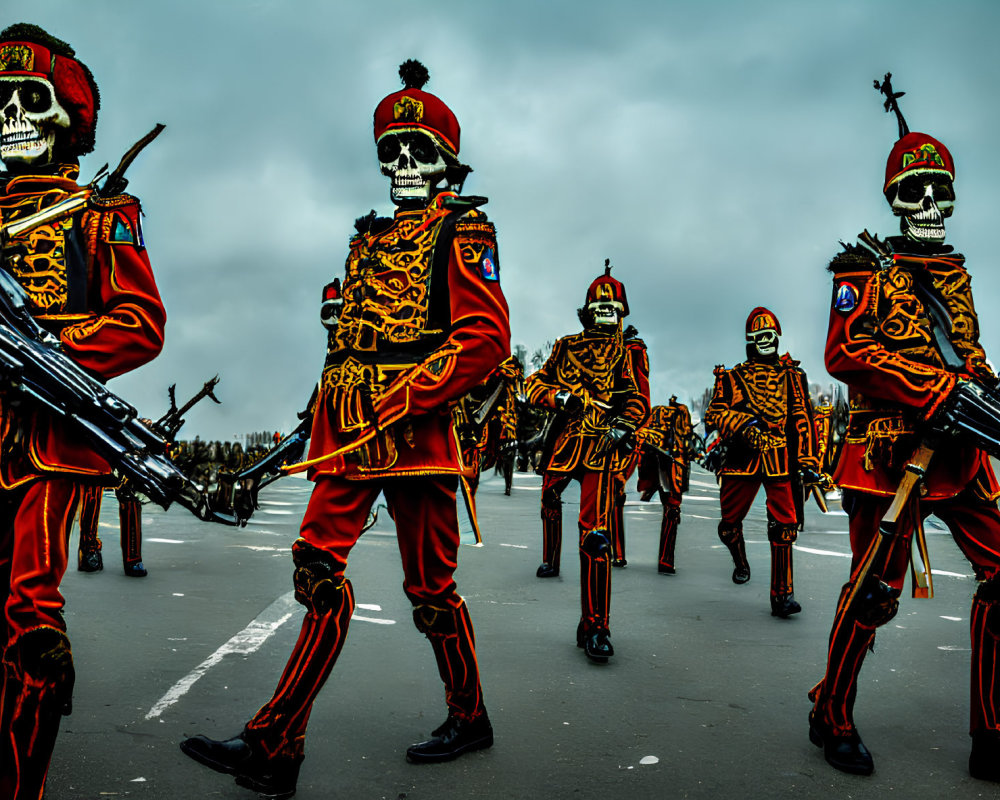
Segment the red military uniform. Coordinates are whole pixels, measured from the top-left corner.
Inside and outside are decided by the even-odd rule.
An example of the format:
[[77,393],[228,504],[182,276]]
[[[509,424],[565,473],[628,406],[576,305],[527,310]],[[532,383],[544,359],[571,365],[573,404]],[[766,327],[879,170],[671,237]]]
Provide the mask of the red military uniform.
[[[108,464],[77,439],[63,421],[48,411],[0,392],[0,574],[8,588],[5,604],[4,671],[0,752],[0,796],[33,799],[41,795],[61,713],[70,712],[73,668],[59,585],[68,562],[67,543],[78,502],[80,481],[103,482],[112,473]],[[131,196],[94,198],[86,209],[35,227],[4,242],[4,265],[25,289],[31,314],[59,338],[62,349],[84,367],[107,380],[155,358],[162,346],[165,317],[141,235],[139,202]],[[76,157],[92,148],[98,96],[92,78],[67,45],[33,26],[19,25],[0,33],[0,89],[8,100],[43,86],[39,101],[62,105],[69,125],[54,132],[56,148],[48,154],[23,161],[17,151],[2,150],[10,172],[0,176],[0,222],[5,225],[38,212],[79,191]],[[54,152],[66,161],[51,160]]]
[[971,734],[974,742],[968,768],[974,777],[1000,781],[1000,647],[1000,514],[996,502],[1000,489],[986,452],[947,432],[953,406],[973,384],[992,388],[998,383],[979,341],[979,326],[964,258],[944,243],[944,222],[954,203],[954,161],[944,145],[926,134],[907,131],[887,78],[879,87],[890,99],[886,107],[897,112],[901,133],[887,161],[884,194],[899,218],[903,235],[880,241],[865,233],[857,246],[849,245],[832,260],[833,294],[825,361],[830,374],[848,384],[850,405],[848,428],[834,478],[843,491],[843,505],[850,518],[852,581],[856,578],[903,477],[905,464],[930,434],[934,451],[918,492],[912,492],[896,524],[890,548],[884,552],[850,602],[852,583],[845,585],[830,636],[827,667],[823,680],[811,691],[810,736],[832,766],[851,773],[870,774],[875,766],[854,725],[853,710],[859,672],[866,654],[872,649],[877,628],[893,619],[909,562],[914,529],[931,513],[943,520],[982,583],[973,597],[971,616]]
[[[554,520],[561,520],[561,492],[572,478],[581,483],[579,526],[582,588],[582,614],[577,643],[586,648],[587,638],[596,634],[606,638],[609,624],[611,543],[608,539],[619,478],[634,463],[633,450],[615,446],[614,433],[635,432],[645,423],[649,410],[648,365],[645,344],[638,338],[622,339],[621,323],[588,325],[583,332],[558,339],[546,363],[526,381],[527,402],[564,413],[564,421],[545,468],[542,491],[543,561],[538,576],[558,575],[561,537],[552,534]],[[588,307],[613,294],[628,313],[622,285],[606,274],[595,281],[588,292]]]
[[[706,428],[718,430],[727,449],[723,466],[719,473],[721,514],[719,536],[731,551],[735,565],[733,581],[744,584],[750,577],[741,524],[762,484],[767,495],[768,535],[771,552],[771,612],[777,616],[787,616],[800,610],[793,597],[792,544],[796,539],[800,522],[793,493],[792,476],[801,465],[817,470],[815,431],[812,422],[805,375],[788,355],[764,357],[755,353],[753,345],[748,345],[748,360],[728,370],[718,366],[712,399],[705,413]],[[747,320],[747,337],[758,331],[781,331],[776,318],[767,309],[756,308]]]
[[[495,228],[476,207],[486,201],[431,189],[426,202],[397,201],[395,177],[392,196],[399,206],[393,219],[362,218],[350,245],[342,287],[343,304],[330,334],[327,360],[320,383],[307,462],[315,486],[294,549],[296,597],[308,608],[300,635],[272,698],[257,712],[237,738],[226,743],[195,736],[182,744],[184,751],[202,763],[233,775],[244,785],[286,796],[294,791],[310,710],[343,645],[354,606],[353,588],[343,573],[378,493],[383,492],[395,523],[404,572],[403,589],[413,605],[414,624],[430,640],[445,689],[449,717],[430,741],[411,747],[406,754],[413,761],[441,761],[493,743],[492,733],[482,696],[471,619],[453,578],[459,543],[456,492],[458,478],[467,472],[453,424],[452,404],[478,384],[509,355],[508,309],[500,287]],[[409,86],[383,99],[374,113],[380,160],[392,146],[402,166],[410,157],[402,150],[419,142],[423,158],[457,154],[458,122],[438,97]]]
[[641,433],[644,445],[641,451],[637,487],[643,501],[648,501],[654,493],[658,493],[663,509],[658,555],[658,572],[666,574],[675,574],[675,549],[677,530],[681,517],[681,506],[683,495],[688,489],[690,470],[690,438],[693,431],[689,409],[672,397],[668,406],[657,405],[652,408],[649,421]]
[[[98,531],[104,487],[100,485],[82,484],[81,489],[79,527],[78,569],[89,573],[103,570],[102,543]],[[141,503],[135,493],[126,485],[116,489],[116,498],[119,504],[120,542],[124,574],[130,577],[145,577],[148,573],[142,562],[141,547],[142,536]]]

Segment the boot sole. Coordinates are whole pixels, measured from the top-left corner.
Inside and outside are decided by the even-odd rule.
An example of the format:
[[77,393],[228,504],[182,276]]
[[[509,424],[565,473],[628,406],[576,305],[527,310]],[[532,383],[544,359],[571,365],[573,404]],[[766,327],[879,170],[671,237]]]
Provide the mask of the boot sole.
[[421,754],[413,754],[408,750],[406,754],[407,761],[411,763],[439,763],[452,760],[466,753],[491,747],[494,742],[494,737],[491,731],[489,734],[466,744],[457,749],[444,754],[433,754],[429,755]]
[[812,725],[810,725],[809,732],[809,740],[816,746],[824,750],[824,757],[828,764],[838,770],[846,773],[864,776],[870,776],[874,770],[874,763],[865,766],[855,767],[834,761],[826,753],[825,742],[821,733]]
[[183,753],[197,762],[221,774],[234,775],[238,772],[238,768],[213,759],[187,744],[187,741],[182,741],[179,746]]

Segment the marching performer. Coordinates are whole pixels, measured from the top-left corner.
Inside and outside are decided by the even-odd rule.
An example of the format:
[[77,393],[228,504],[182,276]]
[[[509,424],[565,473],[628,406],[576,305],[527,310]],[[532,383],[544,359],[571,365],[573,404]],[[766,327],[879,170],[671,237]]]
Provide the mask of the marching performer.
[[873,646],[876,630],[896,616],[905,574],[913,556],[914,589],[930,595],[921,521],[932,513],[942,520],[973,567],[979,585],[971,604],[971,775],[985,780],[1000,781],[1000,516],[996,502],[1000,489],[987,454],[977,444],[1000,441],[1000,406],[996,390],[997,380],[979,341],[979,326],[964,257],[945,244],[945,221],[953,212],[955,163],[947,147],[929,134],[908,131],[887,76],[875,86],[887,96],[885,108],[896,112],[900,136],[889,153],[883,186],[884,196],[900,220],[901,235],[879,239],[865,232],[830,261],[833,288],[826,353],[827,371],[848,385],[850,406],[849,425],[834,477],[850,520],[851,579],[843,588],[830,638],[825,678],[811,691],[810,738],[831,765],[846,772],[868,775],[875,765],[854,724],[853,708],[861,665]]
[[[82,444],[53,413],[25,402],[14,403],[0,390],[0,572],[7,587],[0,729],[0,797],[36,800],[41,796],[61,716],[70,714],[75,673],[59,587],[68,562],[67,543],[79,500],[81,482],[100,484],[110,479],[110,465]],[[107,380],[152,360],[162,348],[165,317],[142,238],[139,200],[107,186],[73,214],[57,217],[3,240],[3,268],[16,278],[29,296],[29,312],[60,340],[60,347],[80,365]],[[69,45],[34,25],[16,24],[0,32],[0,157],[6,170],[0,177],[0,222],[5,226],[40,212],[78,192],[79,157],[93,150],[99,95],[94,78]]]
[[[79,523],[80,530],[78,554],[78,571],[95,572],[103,570],[102,543],[98,531],[102,499],[104,491],[104,486],[84,484],[81,488]],[[148,573],[142,561],[141,548],[142,534],[141,503],[135,493],[126,485],[114,490],[119,507],[120,537],[124,574],[129,577],[145,577]]]
[[687,406],[678,402],[676,396],[672,396],[667,406],[659,405],[652,408],[650,418],[642,433],[643,443],[638,470],[637,488],[641,494],[641,500],[648,502],[657,492],[663,508],[658,554],[658,572],[662,574],[675,574],[675,548],[677,532],[681,517],[681,506],[683,495],[688,489],[690,473],[690,438],[693,431],[690,414]]
[[465,469],[454,429],[451,406],[509,356],[508,309],[499,285],[499,263],[494,227],[479,209],[487,200],[458,194],[469,168],[458,161],[460,128],[456,116],[442,100],[421,88],[429,77],[422,63],[408,60],[399,70],[406,87],[383,98],[374,113],[374,137],[383,174],[390,178],[394,218],[362,217],[350,245],[336,324],[331,326],[329,349],[315,406],[307,465],[315,486],[293,551],[295,596],[307,609],[299,637],[272,698],[248,721],[237,737],[220,741],[197,735],[180,746],[192,758],[220,772],[234,775],[238,784],[275,797],[289,797],[295,790],[310,711],[342,648],[355,603],[353,586],[345,576],[347,559],[380,492],[384,494],[395,523],[404,572],[404,590],[413,605],[413,622],[430,642],[444,686],[448,715],[427,740],[409,747],[406,758],[417,763],[444,761],[493,744],[493,732],[483,699],[471,617],[454,581],[459,540],[455,490]]
[[718,430],[726,453],[719,473],[721,517],[717,533],[734,559],[733,583],[745,584],[751,576],[743,534],[743,521],[762,485],[767,497],[767,531],[771,554],[771,579],[770,598],[772,615],[785,618],[802,611],[793,594],[792,547],[800,526],[792,479],[802,469],[819,476],[816,440],[805,375],[788,354],[778,357],[778,344],[781,328],[776,316],[763,306],[752,310],[746,321],[747,360],[730,369],[716,367],[714,393],[705,414],[705,428]]
[[[629,312],[624,285],[611,276],[607,260],[605,273],[592,282],[579,315],[585,330],[557,340],[546,363],[526,381],[528,402],[562,413],[564,421],[545,468],[542,491],[542,527],[558,514],[561,520],[561,492],[572,478],[581,484],[579,525],[580,539],[582,614],[577,633],[577,644],[593,662],[606,662],[613,653],[609,625],[612,548],[611,528],[619,477],[632,464],[635,435],[649,415],[648,363],[645,345],[639,338],[623,339],[621,321]],[[545,537],[544,563],[539,567],[539,577],[558,572],[559,542]]]

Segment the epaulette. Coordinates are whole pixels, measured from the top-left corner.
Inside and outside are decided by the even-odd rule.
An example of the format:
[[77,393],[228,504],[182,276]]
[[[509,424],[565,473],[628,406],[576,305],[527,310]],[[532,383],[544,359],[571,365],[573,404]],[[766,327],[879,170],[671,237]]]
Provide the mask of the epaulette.
[[442,198],[441,204],[443,208],[460,213],[469,213],[488,202],[488,197],[480,196],[467,195],[469,196],[451,195]]
[[713,373],[716,378],[717,378],[726,373],[727,371],[723,364],[719,364],[714,367]]
[[793,368],[797,368],[801,362],[792,358],[788,352],[787,352],[779,357],[779,363],[783,366]]
[[873,270],[878,268],[878,263],[872,253],[858,244],[841,242],[843,250],[835,255],[826,268],[832,273],[865,270]]
[[387,230],[393,224],[393,219],[388,217],[379,217],[373,208],[367,215],[357,218],[354,224],[358,234],[375,236]]
[[478,234],[490,238],[495,239],[496,235],[496,231],[495,227],[487,218],[485,214],[474,209],[466,213],[457,220],[455,224],[455,232],[461,234]]
[[140,202],[138,198],[130,194],[124,193],[108,196],[104,196],[95,192],[88,200],[89,207],[97,211],[103,211],[125,206],[132,205],[140,206]]

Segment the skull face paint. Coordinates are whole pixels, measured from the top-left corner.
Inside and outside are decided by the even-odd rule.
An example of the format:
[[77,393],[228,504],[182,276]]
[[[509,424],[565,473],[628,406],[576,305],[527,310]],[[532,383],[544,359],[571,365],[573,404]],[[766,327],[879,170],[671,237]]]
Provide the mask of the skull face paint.
[[589,303],[586,307],[589,313],[590,321],[592,326],[617,326],[620,322],[622,317],[623,307],[622,303],[615,301],[602,300]]
[[378,139],[377,150],[382,174],[391,179],[391,199],[396,205],[416,201],[424,203],[430,200],[433,191],[444,179],[448,163],[445,159],[443,148],[432,135],[421,130],[396,130],[387,131]]
[[946,175],[913,174],[904,178],[892,187],[895,191],[889,194],[888,199],[895,215],[900,217],[901,232],[908,237],[918,241],[933,243],[943,242],[945,235],[944,219],[950,216],[954,211],[955,194],[952,181]]
[[57,137],[69,129],[71,121],[68,113],[56,98],[54,87],[48,80],[36,77],[26,78],[0,77],[0,113],[2,117],[2,127],[0,131],[0,158],[8,167],[13,164],[24,165],[45,165],[53,160]]
[[748,334],[748,339],[761,357],[768,358],[775,356],[777,354],[779,339],[777,331],[772,328],[765,328]]

